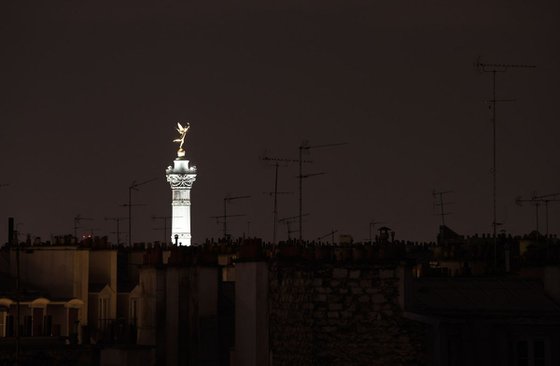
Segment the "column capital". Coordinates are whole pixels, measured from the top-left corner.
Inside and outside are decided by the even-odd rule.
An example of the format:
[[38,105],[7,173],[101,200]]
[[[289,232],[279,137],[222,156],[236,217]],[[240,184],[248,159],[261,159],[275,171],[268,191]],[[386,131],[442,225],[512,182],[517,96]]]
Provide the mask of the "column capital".
[[193,184],[196,179],[196,174],[166,174],[167,182],[169,182],[172,189],[191,189]]

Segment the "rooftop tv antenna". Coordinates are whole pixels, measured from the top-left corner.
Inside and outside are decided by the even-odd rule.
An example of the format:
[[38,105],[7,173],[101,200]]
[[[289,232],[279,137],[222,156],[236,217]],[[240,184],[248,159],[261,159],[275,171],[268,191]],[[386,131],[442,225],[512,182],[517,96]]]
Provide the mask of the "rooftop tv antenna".
[[[292,229],[291,224],[293,223],[301,217],[297,214],[296,216],[286,217],[278,220],[279,223],[285,223],[287,228],[288,240],[291,240],[291,234],[298,231],[297,229],[295,230]],[[302,216],[309,216],[309,213],[307,213]]]
[[228,240],[226,239],[228,238],[227,225],[227,219],[230,217],[246,216],[242,214],[230,215],[227,214],[227,209],[228,203],[234,200],[236,200],[249,198],[252,197],[248,195],[238,196],[229,196],[229,195],[223,198],[223,215],[219,216],[213,216],[210,218],[223,219],[223,231],[224,239]]
[[380,224],[385,224],[385,222],[380,222],[373,220],[372,219],[369,223],[369,242],[372,243],[373,241],[373,237],[372,232],[373,234],[374,230],[375,225]]
[[[277,229],[278,215],[278,201],[277,196],[280,194],[292,194],[292,192],[278,192],[278,173],[281,162],[285,164],[299,162],[299,160],[293,159],[280,158],[265,156],[261,159],[264,161],[274,162],[271,164],[275,167],[274,192],[267,192],[268,194],[273,195],[274,202],[273,205],[273,234],[272,243],[276,244]],[[304,163],[311,163],[311,160],[305,160]]]
[[81,215],[79,214],[75,216],[73,220],[74,222],[73,228],[74,230],[74,237],[75,237],[78,242],[79,240],[77,235],[77,231],[82,220],[83,221],[92,221],[93,219],[94,218],[81,217]]
[[533,198],[539,200],[544,203],[545,209],[545,225],[546,233],[544,234],[548,235],[549,233],[549,216],[548,203],[551,202],[560,202],[560,199],[557,197],[560,196],[560,193],[551,193],[553,194],[537,195],[533,196]]
[[90,227],[90,232],[88,237],[91,238],[95,238],[95,231],[99,230],[99,228]]
[[526,202],[535,205],[535,214],[536,230],[538,233],[540,228],[539,223],[539,208],[541,204],[545,204],[545,224],[546,236],[549,232],[549,223],[548,216],[549,218],[548,205],[549,202],[556,202],[560,201],[559,197],[560,193],[547,194],[543,195],[538,195],[534,192],[530,199],[524,199],[520,196],[517,197],[515,201],[519,206]]
[[520,206],[524,203],[529,203],[535,205],[535,221],[536,229],[535,227],[536,232],[539,232],[539,211],[540,201],[536,200],[532,198],[528,199],[525,199],[520,196],[516,197],[515,202],[515,203]]
[[20,365],[21,332],[21,326],[20,322],[21,318],[21,290],[20,283],[21,279],[20,272],[20,242],[16,239],[14,231],[14,218],[9,216],[8,221],[9,230],[8,245],[11,251],[15,245],[16,265],[16,290],[15,294],[16,302],[15,334],[16,338],[16,365]]
[[132,192],[133,190],[138,191],[141,189],[137,188],[146,184],[154,181],[158,179],[157,178],[154,178],[138,183],[134,180],[128,188],[128,205],[122,205],[128,207],[128,237],[129,247],[132,247],[133,242],[132,237],[132,206],[139,206],[137,205],[133,205],[132,202]]
[[120,222],[126,220],[128,220],[128,217],[105,217],[104,220],[107,221],[112,221],[116,222],[116,231],[110,233],[114,233],[116,234],[117,242],[117,246],[121,244],[120,239],[121,230],[120,229]]
[[287,220],[283,222],[285,222],[288,236],[288,240],[291,240],[291,234],[295,232],[297,232],[297,228],[296,230],[292,229],[292,224],[296,221],[294,220]]
[[451,202],[449,202],[445,203],[444,199],[444,195],[454,192],[452,191],[436,191],[435,188],[432,192],[433,197],[435,201],[434,202],[434,208],[439,208],[439,212],[438,214],[441,218],[442,226],[445,226],[445,216],[446,216],[452,213],[450,212],[446,212],[445,209],[445,205],[447,204],[451,204]]
[[332,231],[324,235],[320,236],[315,240],[320,241],[323,239],[329,237],[327,236],[331,236],[331,241],[334,246],[335,242],[334,234],[338,232],[338,230],[332,230]]
[[[216,219],[216,223],[218,226],[222,226],[222,230],[223,230],[224,222],[225,218],[224,215],[221,215],[217,216],[211,216],[208,218]],[[227,218],[238,217],[243,217],[248,215],[245,214],[229,214],[228,213]],[[226,234],[229,235],[231,234]],[[220,221],[221,220],[223,221]]]
[[327,174],[323,172],[321,173],[303,174],[303,151],[308,152],[313,149],[319,149],[340,146],[348,144],[346,143],[334,143],[315,145],[309,145],[309,141],[304,141],[298,146],[299,154],[298,158],[299,168],[299,176],[298,174],[299,188],[299,241],[302,242],[303,238],[303,179],[308,178],[314,176]]
[[275,183],[275,191],[271,192],[264,192],[262,193],[273,197],[273,227],[272,244],[276,244],[277,233],[278,211],[278,200],[277,196],[280,195],[288,195],[293,194],[293,192],[285,191],[277,191],[277,186]]
[[167,236],[167,224],[169,219],[171,219],[171,216],[157,216],[153,215],[152,218],[152,220],[159,220],[163,222],[163,227],[159,228],[155,228],[154,230],[163,230],[164,239],[163,239],[162,243],[167,243],[168,241],[169,236]]
[[[24,223],[22,222],[17,222],[15,226],[15,229],[14,233],[16,242],[19,243],[19,236],[24,234],[20,229],[21,226],[24,226]],[[29,236],[32,234],[28,233],[27,232],[27,236]]]
[[497,182],[496,175],[497,171],[496,136],[496,121],[497,119],[496,102],[510,102],[514,100],[510,99],[497,99],[496,94],[496,74],[499,72],[505,72],[511,69],[520,69],[535,68],[535,65],[517,64],[506,64],[484,63],[477,59],[476,66],[480,72],[492,74],[492,99],[489,100],[492,110],[492,182],[493,180],[492,189],[493,202],[492,207],[492,224],[494,248],[494,265],[497,269],[497,238],[496,234],[498,225],[496,216],[497,194]]

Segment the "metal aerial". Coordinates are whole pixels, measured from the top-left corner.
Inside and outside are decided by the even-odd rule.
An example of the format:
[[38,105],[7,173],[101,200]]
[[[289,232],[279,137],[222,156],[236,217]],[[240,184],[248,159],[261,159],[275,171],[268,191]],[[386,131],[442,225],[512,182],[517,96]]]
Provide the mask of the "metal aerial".
[[442,226],[445,226],[445,216],[449,215],[452,213],[450,212],[445,211],[445,205],[448,205],[453,203],[451,202],[445,202],[444,199],[444,195],[451,193],[453,193],[453,191],[436,191],[435,188],[432,192],[432,195],[434,199],[434,208],[439,210],[437,211],[440,211],[436,214],[441,217],[441,222]]
[[298,146],[298,153],[299,173],[298,177],[299,187],[299,208],[298,212],[299,218],[299,243],[303,242],[303,179],[315,176],[326,174],[325,172],[307,174],[303,174],[303,153],[308,152],[313,149],[319,149],[340,146],[348,144],[346,143],[334,143],[315,145],[309,145],[309,141],[305,140]]
[[[286,224],[288,239],[289,240],[291,240],[291,234],[296,232],[299,230],[295,229],[292,229],[292,225],[297,219],[298,221],[300,217],[301,216],[297,215],[296,216],[292,216],[279,219],[278,222]],[[307,213],[302,215],[304,217],[308,216],[311,214]]]
[[120,245],[121,244],[120,239],[121,230],[120,229],[120,222],[126,220],[128,220],[128,217],[105,217],[104,220],[107,221],[112,221],[116,222],[116,231],[114,232],[110,232],[116,234],[117,244],[118,245]]
[[335,234],[340,230],[335,230],[333,229],[328,233],[321,236],[317,237],[316,241],[321,241],[321,240],[330,236],[331,236],[331,241],[334,246],[335,242],[334,234]]
[[159,216],[153,215],[152,218],[152,220],[159,220],[163,222],[163,227],[153,229],[156,230],[162,230],[163,232],[163,239],[162,243],[167,243],[168,241],[167,230],[168,226],[167,224],[169,219],[171,219],[171,216]]
[[540,204],[544,204],[545,208],[545,234],[548,235],[549,231],[549,213],[548,206],[549,202],[559,202],[558,196],[560,196],[560,193],[547,194],[543,195],[538,195],[534,191],[530,199],[525,199],[519,196],[515,199],[516,204],[520,206],[524,203],[529,203],[535,205],[535,216],[536,232],[538,233],[540,228],[539,211]]
[[494,248],[494,267],[497,268],[497,228],[498,224],[497,219],[497,170],[496,127],[497,116],[496,107],[496,103],[501,102],[512,102],[512,99],[497,99],[496,94],[496,75],[498,72],[502,73],[507,71],[510,69],[520,69],[535,68],[535,65],[517,64],[491,63],[484,63],[479,60],[476,61],[475,66],[481,73],[492,73],[492,99],[488,100],[491,106],[492,112],[492,185],[492,195],[493,199],[492,206],[492,225]]
[[78,214],[73,218],[74,226],[73,224],[74,237],[78,243],[79,241],[79,239],[77,235],[77,231],[79,227],[79,224],[83,221],[90,221],[94,220],[93,218],[83,217],[79,214]]
[[153,178],[148,180],[138,183],[134,180],[128,188],[128,204],[123,204],[124,207],[128,207],[128,237],[129,247],[132,247],[133,243],[132,234],[132,206],[141,206],[141,204],[132,204],[132,191],[140,191],[139,187],[151,182],[157,180],[157,178]]
[[252,196],[246,195],[238,196],[234,196],[226,195],[223,200],[223,215],[217,216],[211,216],[211,218],[214,218],[218,220],[222,219],[223,229],[223,236],[225,240],[229,240],[228,232],[227,219],[231,217],[235,217],[246,216],[243,214],[236,214],[232,215],[230,214],[228,215],[227,211],[228,203],[235,200],[250,198]]
[[375,226],[376,225],[381,224],[385,224],[385,222],[375,221],[376,220],[371,220],[369,223],[368,227],[369,229],[369,242],[370,244],[373,243],[373,234]]
[[[273,197],[273,226],[272,243],[276,245],[277,239],[277,233],[278,211],[278,195],[292,194],[293,192],[282,191],[278,191],[278,182],[279,168],[281,163],[286,165],[290,163],[295,163],[300,161],[295,159],[280,158],[276,157],[271,157],[266,155],[260,159],[268,162],[272,162],[272,166],[275,166],[274,192],[265,192]],[[305,160],[304,163],[310,163],[313,161]]]
[[548,235],[549,233],[549,216],[548,203],[551,202],[560,202],[560,199],[557,197],[560,196],[560,193],[553,193],[551,194],[539,195],[535,195],[534,194],[533,199],[539,200],[544,203],[545,207],[545,230],[546,230],[545,234]]

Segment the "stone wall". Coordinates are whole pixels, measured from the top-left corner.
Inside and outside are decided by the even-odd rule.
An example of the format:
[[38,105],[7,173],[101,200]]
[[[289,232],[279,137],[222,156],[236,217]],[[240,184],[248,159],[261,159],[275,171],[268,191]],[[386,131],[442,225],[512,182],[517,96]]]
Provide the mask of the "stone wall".
[[399,267],[395,264],[372,264],[271,261],[269,268],[269,281],[270,343],[273,365],[425,365],[424,326],[404,318],[399,303]]
[[59,339],[39,338],[35,339],[31,338],[22,338],[22,343],[18,363],[16,352],[16,341],[13,337],[12,339],[5,339],[0,342],[0,366],[11,366],[15,365],[30,366],[73,366],[77,365],[86,366],[95,366],[99,365],[99,350],[92,346],[74,345],[66,345]]

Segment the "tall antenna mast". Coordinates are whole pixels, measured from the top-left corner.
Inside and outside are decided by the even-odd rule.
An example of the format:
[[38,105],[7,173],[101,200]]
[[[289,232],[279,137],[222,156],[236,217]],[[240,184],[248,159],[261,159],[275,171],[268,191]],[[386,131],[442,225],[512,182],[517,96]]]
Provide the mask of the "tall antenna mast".
[[539,200],[544,203],[545,207],[545,223],[546,233],[544,234],[548,235],[549,233],[549,218],[548,203],[551,202],[559,202],[558,196],[560,196],[560,193],[555,193],[551,194],[539,195],[534,195],[532,199]]
[[494,64],[477,62],[476,65],[481,72],[488,73],[492,73],[492,98],[490,102],[492,106],[492,167],[492,179],[493,183],[492,188],[493,201],[492,210],[492,224],[494,248],[494,267],[497,268],[497,238],[496,234],[497,230],[496,206],[497,198],[497,182],[496,175],[497,171],[496,136],[496,102],[509,102],[514,100],[503,99],[499,100],[496,97],[496,74],[499,72],[505,72],[513,68],[533,68],[537,67],[533,65],[513,64]]
[[171,219],[171,216],[154,216],[156,215],[152,216],[152,220],[161,220],[163,223],[163,227],[161,228],[157,228],[154,230],[163,230],[163,235],[164,239],[163,239],[162,243],[168,243],[168,238],[171,236],[167,236],[167,230],[168,226],[167,224],[169,219]]
[[530,199],[524,199],[520,196],[516,198],[515,202],[520,206],[525,202],[535,205],[535,213],[536,227],[536,231],[539,232],[539,208],[542,202],[545,206],[545,220],[546,234],[547,236],[549,231],[548,218],[548,202],[556,202],[560,201],[557,197],[560,193],[549,194],[541,195],[537,195],[535,192]]
[[[227,219],[228,217],[239,216],[237,215],[228,215],[227,212],[227,204],[232,201],[235,200],[249,198],[252,196],[246,195],[243,196],[228,196],[224,197],[223,202],[223,229],[224,239],[228,240],[226,239],[228,238],[227,227]],[[214,218],[220,218],[219,216],[215,216]]]
[[94,220],[91,218],[83,217],[82,218],[80,214],[79,214],[75,216],[73,220],[74,222],[74,227],[73,225],[74,233],[74,237],[75,237],[77,242],[79,242],[78,236],[77,235],[77,231],[82,220],[83,221],[90,221]]
[[445,226],[445,216],[449,215],[451,213],[445,211],[444,206],[445,206],[444,197],[445,194],[452,193],[452,191],[439,191],[433,190],[432,194],[434,198],[435,202],[434,203],[434,207],[439,207],[439,214],[437,214],[441,216],[441,221],[443,226]]
[[371,220],[369,223],[369,241],[371,245],[373,242],[373,233],[375,225],[380,224],[386,224],[383,222],[378,222],[374,220]]
[[321,236],[317,237],[316,241],[321,241],[321,240],[330,236],[331,236],[331,241],[334,246],[335,242],[334,234],[335,234],[339,231],[333,229],[328,233]]
[[[278,194],[289,194],[292,192],[278,192],[278,173],[281,162],[286,163],[292,163],[299,162],[299,160],[264,156],[261,160],[268,161],[272,161],[275,168],[274,193],[273,191],[274,196],[273,197],[274,201],[273,206],[273,236],[272,243],[276,244],[277,231],[278,213],[278,202],[277,198]],[[305,163],[310,163],[312,162],[306,159]]]
[[535,200],[533,195],[533,198],[529,199],[524,199],[520,197],[517,197],[515,202],[520,206],[525,202],[528,202],[535,205],[535,225],[536,225],[535,229],[538,234],[539,230],[539,208],[541,201],[539,200]]
[[303,240],[303,183],[303,179],[318,175],[327,174],[323,173],[303,174],[303,151],[308,151],[314,149],[333,147],[338,146],[345,145],[348,143],[335,143],[316,145],[308,145],[308,141],[303,141],[299,147],[299,173],[298,177],[299,183],[299,242],[301,243]]
[[278,175],[279,163],[275,161],[274,167],[275,165],[275,171],[274,192],[273,213],[273,239],[272,243],[276,245],[276,230],[278,211],[277,206],[278,184]]
[[[210,216],[210,218],[215,219],[216,219],[216,224],[218,224],[218,226],[222,225],[222,231],[224,228],[224,221],[219,221],[221,220],[225,220],[227,216],[227,218],[238,217],[242,217],[247,215],[244,214],[229,214],[226,216],[222,215],[216,216]],[[227,229],[227,224],[226,226],[226,231]],[[226,233],[226,235],[230,235],[228,234]],[[224,237],[224,238],[228,239],[225,237]]]
[[[289,217],[286,217],[278,220],[278,222],[285,223],[287,227],[288,239],[289,241],[291,238],[291,233],[298,231],[296,230],[298,229],[294,230],[291,229],[291,225],[297,218],[298,220],[300,216],[293,216]],[[302,216],[309,216],[309,213],[307,213]]]
[[106,216],[105,221],[115,221],[116,223],[116,230],[114,233],[116,234],[117,242],[117,246],[121,244],[120,239],[121,230],[120,229],[120,222],[124,220],[128,220],[128,218],[126,217],[107,217]]
[[129,247],[132,247],[133,243],[132,236],[132,205],[133,207],[132,200],[132,190],[139,191],[139,187],[146,184],[154,181],[158,179],[156,178],[152,178],[152,179],[144,181],[140,183],[136,183],[134,180],[128,188],[128,205],[124,205],[124,206],[128,206],[128,231],[129,231],[128,235]]

